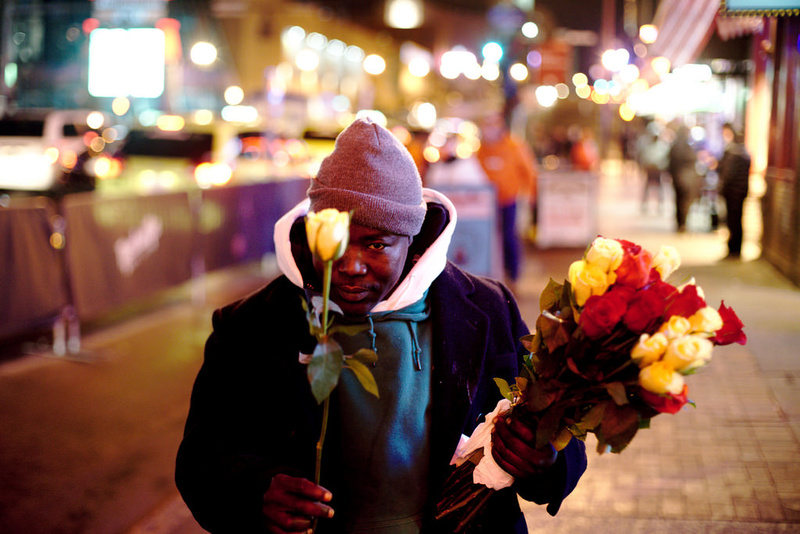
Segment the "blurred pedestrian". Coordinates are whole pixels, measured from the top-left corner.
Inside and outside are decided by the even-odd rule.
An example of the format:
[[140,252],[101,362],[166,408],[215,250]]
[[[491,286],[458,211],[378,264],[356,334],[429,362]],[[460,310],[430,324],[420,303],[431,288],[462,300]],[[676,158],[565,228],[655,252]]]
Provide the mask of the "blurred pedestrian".
[[429,135],[427,131],[418,129],[413,129],[409,132],[410,134],[409,141],[406,147],[409,151],[421,176],[425,176],[429,164],[424,157],[424,150],[427,143],[428,135]]
[[690,131],[684,124],[677,127],[674,140],[670,149],[668,159],[668,164],[675,195],[675,213],[677,232],[686,232],[686,222],[689,210],[697,195],[700,183],[700,177],[696,169],[697,161],[697,156],[690,142]]
[[538,175],[538,168],[531,149],[524,142],[510,133],[503,115],[497,111],[485,116],[481,122],[481,144],[477,154],[477,158],[489,179],[497,188],[497,198],[502,231],[504,270],[509,283],[513,286],[519,277],[520,265],[520,241],[517,232],[517,201],[522,194],[526,194],[531,214],[535,219],[536,189],[536,182]]
[[658,212],[660,212],[664,202],[662,184],[662,173],[667,168],[670,146],[660,136],[655,126],[653,122],[641,135],[637,144],[638,162],[645,174],[645,181],[641,201],[641,212],[646,213],[648,200],[651,192],[655,191]]
[[582,127],[580,131],[578,138],[572,146],[570,150],[570,157],[573,168],[577,170],[590,171],[597,170],[600,162],[599,150],[592,131],[590,127]]
[[725,123],[722,131],[725,149],[717,168],[720,192],[724,199],[726,208],[726,224],[729,230],[727,259],[740,259],[743,237],[743,211],[744,203],[749,191],[749,177],[751,162],[751,157],[745,146],[741,135],[731,123]]

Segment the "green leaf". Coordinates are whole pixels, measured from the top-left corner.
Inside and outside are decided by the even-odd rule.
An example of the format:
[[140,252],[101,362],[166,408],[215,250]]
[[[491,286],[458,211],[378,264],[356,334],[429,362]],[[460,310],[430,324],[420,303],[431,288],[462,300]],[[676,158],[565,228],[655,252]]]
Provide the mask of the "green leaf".
[[524,348],[529,352],[534,352],[537,345],[534,345],[535,335],[531,334],[527,335],[522,337],[520,340]]
[[581,430],[592,431],[600,424],[603,418],[608,401],[602,401],[593,406],[583,417],[580,422],[574,425]]
[[551,278],[546,286],[543,290],[540,296],[540,310],[550,310],[560,302],[561,298],[562,285],[557,283]]
[[356,359],[350,359],[347,364],[347,367],[353,372],[360,383],[365,390],[379,399],[379,394],[377,384],[369,368],[360,361]]
[[361,348],[354,353],[348,356],[352,359],[358,360],[360,362],[366,365],[370,365],[375,364],[378,360],[378,356],[376,352],[370,349],[365,348]]
[[628,445],[635,435],[639,428],[639,413],[630,405],[618,406],[613,403],[608,403],[600,427],[602,434],[604,444],[610,447],[611,452],[615,453],[619,453]]
[[351,337],[361,332],[368,330],[369,327],[366,325],[349,325],[337,324],[329,328],[329,334],[340,333],[344,334]]
[[506,380],[499,378],[494,378],[494,381],[498,387],[502,396],[508,400],[513,402],[513,396],[511,388]]
[[621,382],[616,381],[606,385],[606,389],[609,394],[617,405],[623,405],[628,403],[625,387]]
[[527,388],[528,384],[532,378],[531,376],[530,378],[524,377],[516,377],[515,380],[516,387],[517,391],[525,391]]
[[539,412],[551,405],[558,395],[558,392],[550,390],[546,390],[543,385],[545,383],[541,381],[537,381],[530,383],[525,393],[526,395],[526,404],[529,410],[533,412]]
[[554,352],[559,347],[567,343],[570,337],[570,333],[565,326],[562,320],[552,314],[546,313],[542,313],[537,319],[537,330],[541,332],[542,339],[543,339],[547,348],[550,352]]
[[546,411],[541,418],[537,421],[536,436],[536,448],[540,448],[545,446],[564,426],[561,420],[564,413],[564,407],[556,404]]
[[340,376],[343,365],[343,352],[339,344],[329,338],[327,341],[318,343],[313,353],[307,372],[312,392],[317,402],[321,404],[330,394],[337,384]]

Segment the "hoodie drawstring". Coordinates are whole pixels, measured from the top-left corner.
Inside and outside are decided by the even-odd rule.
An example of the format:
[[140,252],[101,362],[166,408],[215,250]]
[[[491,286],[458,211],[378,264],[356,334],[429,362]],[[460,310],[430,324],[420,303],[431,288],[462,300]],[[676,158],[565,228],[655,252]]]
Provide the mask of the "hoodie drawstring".
[[[369,323],[369,329],[368,333],[370,337],[371,341],[371,350],[377,354],[378,351],[376,345],[376,339],[377,335],[374,329],[374,323],[373,319],[371,315],[367,315],[367,319]],[[374,362],[373,367],[378,363]]]
[[421,349],[419,343],[417,334],[417,330],[414,326],[411,321],[406,322],[408,327],[411,338],[412,344],[412,359],[415,371],[422,371],[421,359],[420,361]]

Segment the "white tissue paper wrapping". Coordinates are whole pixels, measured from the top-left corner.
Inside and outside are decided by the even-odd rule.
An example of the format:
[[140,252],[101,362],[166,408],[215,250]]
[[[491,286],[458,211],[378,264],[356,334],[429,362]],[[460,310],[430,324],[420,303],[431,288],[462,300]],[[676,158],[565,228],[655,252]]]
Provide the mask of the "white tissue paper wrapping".
[[501,413],[510,409],[511,403],[506,399],[501,399],[495,409],[485,417],[485,421],[477,426],[469,438],[462,435],[450,464],[460,465],[477,449],[484,448],[484,454],[473,473],[473,483],[482,484],[492,489],[498,490],[512,485],[515,479],[503,470],[494,460],[491,453],[491,436],[495,418]]

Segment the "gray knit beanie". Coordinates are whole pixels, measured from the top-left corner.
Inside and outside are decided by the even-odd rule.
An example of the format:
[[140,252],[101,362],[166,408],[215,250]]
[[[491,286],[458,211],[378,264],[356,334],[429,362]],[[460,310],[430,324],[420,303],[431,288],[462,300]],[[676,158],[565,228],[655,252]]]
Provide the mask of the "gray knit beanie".
[[352,218],[354,223],[395,234],[413,236],[419,233],[426,213],[426,205],[422,198],[422,183],[417,167],[410,153],[392,133],[368,118],[356,120],[337,137],[333,152],[323,160],[317,175],[312,181],[308,193],[311,204],[311,211],[319,211],[326,208],[335,208],[341,211],[353,211]]

